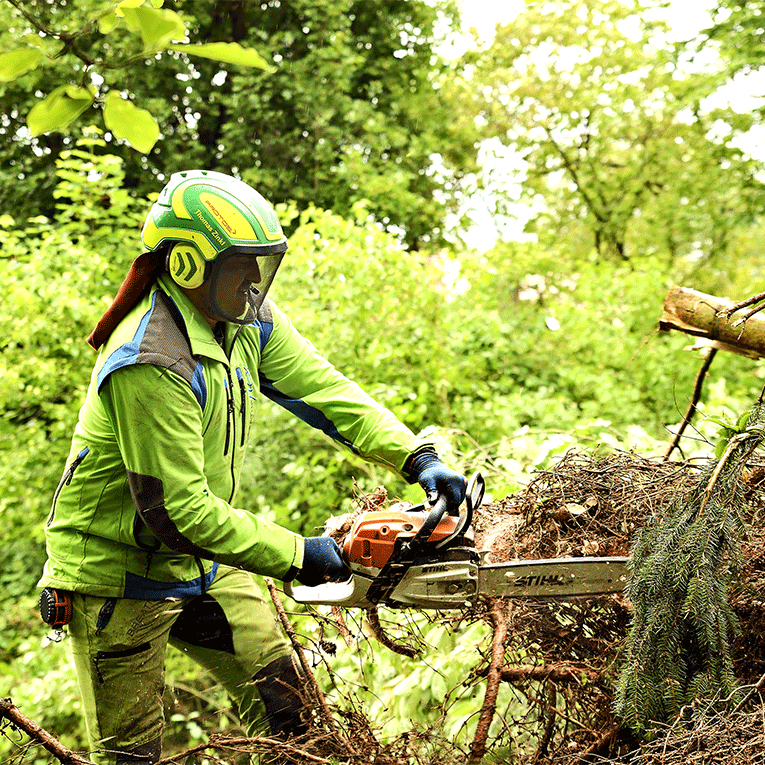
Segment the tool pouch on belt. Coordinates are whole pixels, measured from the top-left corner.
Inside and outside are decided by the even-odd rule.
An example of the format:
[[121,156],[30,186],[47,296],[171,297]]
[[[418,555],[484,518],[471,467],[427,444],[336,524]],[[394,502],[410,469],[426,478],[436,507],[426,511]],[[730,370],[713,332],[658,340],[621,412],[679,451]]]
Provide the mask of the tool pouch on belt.
[[52,629],[59,630],[71,621],[73,613],[72,593],[68,591],[60,590],[52,588],[46,588],[42,590],[39,602],[40,614],[43,622],[51,626]]

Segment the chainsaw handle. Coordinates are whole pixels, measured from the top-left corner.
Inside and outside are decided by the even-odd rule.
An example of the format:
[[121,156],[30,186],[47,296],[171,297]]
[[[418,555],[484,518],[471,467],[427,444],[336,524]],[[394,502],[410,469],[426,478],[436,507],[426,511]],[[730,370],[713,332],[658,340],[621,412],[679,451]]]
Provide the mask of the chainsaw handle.
[[455,529],[450,535],[436,544],[436,549],[448,548],[453,542],[464,534],[470,526],[472,522],[474,511],[480,506],[483,499],[485,488],[484,480],[481,473],[476,471],[471,477],[468,483],[466,491],[465,502],[466,507],[464,512],[459,515],[459,520]]
[[413,538],[406,546],[406,557],[414,557],[428,541],[431,535],[440,522],[447,510],[447,500],[445,494],[439,494],[433,504],[427,517]]

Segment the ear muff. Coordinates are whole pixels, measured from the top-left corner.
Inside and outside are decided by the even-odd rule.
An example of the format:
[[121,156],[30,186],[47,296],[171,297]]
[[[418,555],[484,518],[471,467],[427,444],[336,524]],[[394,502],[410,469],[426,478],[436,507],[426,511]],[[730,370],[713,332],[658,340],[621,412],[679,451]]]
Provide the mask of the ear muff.
[[185,242],[178,242],[172,248],[167,257],[167,269],[175,282],[180,286],[185,288],[194,289],[202,285],[205,280],[206,262],[195,246]]

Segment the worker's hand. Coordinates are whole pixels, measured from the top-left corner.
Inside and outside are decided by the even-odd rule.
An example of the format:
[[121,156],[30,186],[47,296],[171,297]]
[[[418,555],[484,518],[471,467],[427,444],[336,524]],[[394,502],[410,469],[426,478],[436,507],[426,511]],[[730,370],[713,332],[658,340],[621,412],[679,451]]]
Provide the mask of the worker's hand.
[[343,560],[340,547],[331,537],[304,537],[304,554],[303,565],[295,578],[302,584],[308,586],[315,586],[330,581],[342,581],[350,577],[350,571]]
[[443,495],[446,500],[448,512],[456,514],[465,497],[467,484],[467,478],[445,466],[434,451],[424,451],[413,458],[410,470],[412,478],[417,481],[426,493],[430,502],[434,503],[439,495]]

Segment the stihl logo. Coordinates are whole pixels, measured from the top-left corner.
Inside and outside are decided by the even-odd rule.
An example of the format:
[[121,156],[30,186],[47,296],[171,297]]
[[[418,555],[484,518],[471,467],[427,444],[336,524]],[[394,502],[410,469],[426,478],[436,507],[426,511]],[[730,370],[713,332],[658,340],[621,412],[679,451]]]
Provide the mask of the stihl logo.
[[529,575],[525,576],[517,577],[512,584],[517,587],[527,587],[551,585],[554,586],[565,586],[565,580],[563,576],[559,575],[536,576]]

